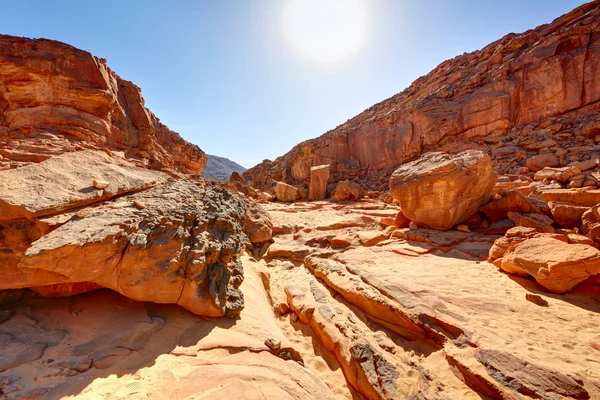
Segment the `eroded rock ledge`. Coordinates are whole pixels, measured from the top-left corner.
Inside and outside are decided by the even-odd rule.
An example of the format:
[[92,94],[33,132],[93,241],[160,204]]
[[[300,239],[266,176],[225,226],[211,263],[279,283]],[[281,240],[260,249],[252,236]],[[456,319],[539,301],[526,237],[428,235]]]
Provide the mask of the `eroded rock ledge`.
[[[3,252],[1,289],[31,288],[45,294],[71,294],[99,287],[110,288],[132,299],[180,305],[196,314],[208,316],[235,315],[243,308],[243,296],[238,288],[244,276],[239,258],[244,243],[248,240],[243,232],[247,206],[240,197],[225,188],[200,180],[170,178],[163,173],[135,167],[125,160],[112,159],[104,153],[86,150],[53,157],[46,161],[0,173],[1,244]],[[108,185],[101,189],[92,186],[93,180],[102,180]]]

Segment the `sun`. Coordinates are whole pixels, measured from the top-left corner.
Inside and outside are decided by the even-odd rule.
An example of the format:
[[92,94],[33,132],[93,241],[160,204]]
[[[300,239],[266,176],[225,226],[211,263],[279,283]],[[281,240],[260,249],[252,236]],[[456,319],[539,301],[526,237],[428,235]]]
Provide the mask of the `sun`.
[[354,56],[362,49],[366,42],[368,33],[368,12],[365,0],[289,0],[285,6],[283,19],[284,29],[286,39],[295,51],[303,58],[310,62],[323,65],[333,66],[341,64]]

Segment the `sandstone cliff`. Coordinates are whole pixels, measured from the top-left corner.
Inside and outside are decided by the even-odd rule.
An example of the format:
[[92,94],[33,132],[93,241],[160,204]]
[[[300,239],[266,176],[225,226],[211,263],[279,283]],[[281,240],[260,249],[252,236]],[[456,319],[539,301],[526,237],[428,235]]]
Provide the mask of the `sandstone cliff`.
[[185,173],[200,174],[206,161],[206,156],[198,147],[187,142],[160,122],[158,118],[145,107],[140,89],[132,83],[121,78],[108,68],[105,60],[61,42],[43,39],[32,39],[0,35],[0,169],[12,168],[28,162],[40,162],[53,155],[85,149],[101,148],[122,151],[132,160],[137,159],[139,164],[156,169],[173,168]]
[[[600,4],[596,1],[584,5],[546,25],[518,34],[510,34],[480,50],[444,62],[427,75],[418,79],[406,90],[370,108],[320,137],[297,144],[291,151],[271,162],[267,160],[243,174],[255,187],[266,188],[275,180],[296,183],[309,180],[311,166],[331,164],[331,183],[350,178],[361,181],[367,188],[383,190],[387,185],[389,176],[398,165],[416,159],[424,152],[434,150],[454,151],[476,148],[489,150],[501,140],[488,141],[492,138],[523,131],[524,127],[536,128],[540,123],[565,115],[573,125],[565,124],[562,128],[578,129],[589,125],[590,120],[583,120],[586,112],[595,123],[600,95]],[[522,159],[519,165],[498,162],[501,172],[515,172],[509,168],[525,165]],[[577,112],[576,118],[572,118],[572,112]]]

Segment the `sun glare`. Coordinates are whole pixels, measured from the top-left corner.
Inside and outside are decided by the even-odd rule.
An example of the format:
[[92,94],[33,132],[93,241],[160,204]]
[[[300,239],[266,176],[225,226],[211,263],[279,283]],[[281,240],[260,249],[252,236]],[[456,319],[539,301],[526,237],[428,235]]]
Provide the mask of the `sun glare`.
[[293,48],[300,56],[308,61],[323,65],[335,66],[340,64],[357,54],[365,44],[368,32],[368,19],[367,8],[365,0],[289,0],[285,7],[283,21],[284,25],[285,37]]

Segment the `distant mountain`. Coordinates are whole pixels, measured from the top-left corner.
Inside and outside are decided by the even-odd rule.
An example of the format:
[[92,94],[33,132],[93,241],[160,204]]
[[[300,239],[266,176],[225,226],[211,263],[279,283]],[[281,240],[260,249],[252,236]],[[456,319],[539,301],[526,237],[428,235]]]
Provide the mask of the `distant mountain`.
[[202,176],[209,179],[217,180],[227,182],[232,172],[236,171],[237,172],[242,173],[247,170],[242,166],[226,158],[213,155],[208,155],[208,160],[206,164],[203,169]]

